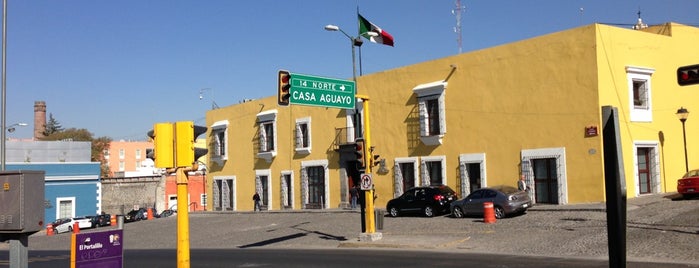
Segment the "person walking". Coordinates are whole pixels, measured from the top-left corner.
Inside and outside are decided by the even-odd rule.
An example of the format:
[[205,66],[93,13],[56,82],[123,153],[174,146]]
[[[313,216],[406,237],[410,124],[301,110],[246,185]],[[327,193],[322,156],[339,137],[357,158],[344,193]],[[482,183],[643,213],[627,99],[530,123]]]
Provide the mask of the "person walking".
[[358,190],[356,185],[350,189],[351,203],[351,209],[356,209],[357,207],[357,202],[359,195]]
[[260,197],[258,193],[256,191],[252,198],[254,202],[254,211],[261,211],[260,204]]

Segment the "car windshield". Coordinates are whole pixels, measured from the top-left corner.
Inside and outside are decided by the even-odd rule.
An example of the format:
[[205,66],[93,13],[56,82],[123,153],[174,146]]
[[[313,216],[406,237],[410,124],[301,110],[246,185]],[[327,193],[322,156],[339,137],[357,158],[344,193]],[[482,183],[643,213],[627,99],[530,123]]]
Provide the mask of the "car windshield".
[[685,178],[691,177],[695,177],[699,176],[699,170],[692,170],[688,172],[682,177]]

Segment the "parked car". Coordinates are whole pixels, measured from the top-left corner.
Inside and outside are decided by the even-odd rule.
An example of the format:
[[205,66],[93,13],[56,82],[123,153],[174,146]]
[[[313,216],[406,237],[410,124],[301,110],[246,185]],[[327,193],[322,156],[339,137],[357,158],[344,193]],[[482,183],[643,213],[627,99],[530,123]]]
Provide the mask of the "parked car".
[[161,213],[156,216],[159,218],[163,218],[171,216],[175,213],[175,211],[168,209],[165,210]]
[[124,218],[124,222],[131,222],[143,220],[147,219],[147,210],[144,208],[139,208],[141,209],[132,210],[125,215]]
[[683,198],[688,198],[694,196],[699,196],[699,169],[691,170],[685,174],[684,174],[682,178],[678,180],[677,187],[677,192],[683,196]]
[[511,186],[503,185],[479,189],[473,192],[466,197],[462,199],[452,202],[450,209],[453,216],[457,218],[461,218],[467,215],[484,215],[484,202],[492,202],[495,216],[498,220],[512,214],[519,213],[523,213],[532,206],[532,202],[527,192],[523,191]]
[[457,194],[448,186],[440,185],[438,186],[431,186],[415,187],[408,190],[398,197],[389,201],[386,206],[388,212],[390,216],[395,217],[405,214],[420,214],[427,217],[432,217],[439,214],[449,213],[450,203],[457,199]]
[[55,233],[73,232],[73,226],[77,221],[79,229],[83,229],[92,228],[92,223],[90,219],[89,218],[81,217],[73,217],[75,218],[62,219],[60,224],[56,226],[54,226]]
[[100,215],[95,215],[85,216],[85,218],[89,218],[90,219],[92,224],[92,228],[98,227],[109,226],[111,225],[111,215],[109,214],[98,214]]

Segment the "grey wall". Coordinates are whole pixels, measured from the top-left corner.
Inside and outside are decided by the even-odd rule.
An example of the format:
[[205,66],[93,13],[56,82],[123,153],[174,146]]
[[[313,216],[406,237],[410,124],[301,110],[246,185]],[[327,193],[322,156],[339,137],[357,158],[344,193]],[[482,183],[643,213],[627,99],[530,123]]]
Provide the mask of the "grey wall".
[[165,177],[159,175],[154,176],[123,178],[102,178],[102,209],[105,213],[122,215],[127,213],[135,207],[136,205],[143,208],[156,208],[158,213],[162,212],[165,208]]

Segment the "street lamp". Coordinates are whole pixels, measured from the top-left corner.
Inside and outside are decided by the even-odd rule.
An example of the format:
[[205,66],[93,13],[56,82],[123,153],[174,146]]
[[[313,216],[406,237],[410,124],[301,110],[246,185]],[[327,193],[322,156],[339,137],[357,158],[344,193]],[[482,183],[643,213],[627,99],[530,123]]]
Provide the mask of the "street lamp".
[[[352,37],[342,30],[339,26],[333,25],[327,25],[323,28],[328,31],[339,31],[342,33],[350,40],[351,44],[352,54],[353,76],[353,80],[355,83],[355,87],[356,85],[356,67],[355,50],[355,46],[360,48],[363,43],[361,36],[353,37]],[[366,34],[370,36],[378,36],[378,34],[374,32],[368,32],[364,34]],[[361,62],[361,57],[360,60]]]
[[26,126],[29,124],[25,123],[16,123],[11,125],[7,127],[6,128],[9,133],[15,132],[14,131],[17,129],[14,127],[19,126]]
[[684,146],[684,150],[685,162],[686,172],[688,172],[688,166],[687,149],[686,136],[685,123],[688,117],[689,113],[689,112],[686,108],[682,107],[681,108],[677,110],[676,114],[679,120],[681,121],[682,125],[683,134]]
[[214,98],[213,89],[211,88],[201,88],[199,92],[199,99],[201,100],[203,99],[203,95],[204,91],[208,90],[211,91],[212,106],[212,110],[215,109],[219,108],[219,107],[215,102]]

